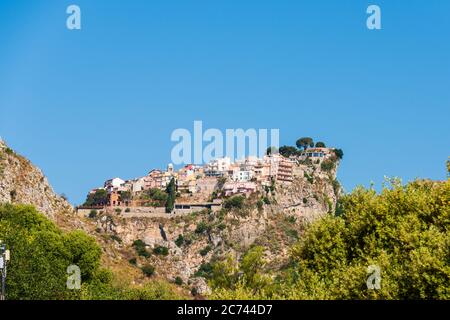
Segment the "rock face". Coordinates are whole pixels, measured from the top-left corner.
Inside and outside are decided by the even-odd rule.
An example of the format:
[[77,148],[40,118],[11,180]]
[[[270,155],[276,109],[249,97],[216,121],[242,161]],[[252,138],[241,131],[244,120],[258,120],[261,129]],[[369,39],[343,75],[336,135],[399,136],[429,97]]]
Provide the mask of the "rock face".
[[299,163],[293,167],[293,182],[289,184],[284,184],[278,185],[275,193],[273,196],[274,201],[277,205],[277,210],[283,211],[287,215],[293,216],[307,223],[312,222],[328,212],[334,212],[336,204],[340,191],[340,186],[336,179],[336,170],[339,163],[336,159],[335,167],[327,171],[322,170],[320,163]]
[[37,209],[51,219],[55,220],[58,213],[60,214],[73,212],[72,206],[65,200],[54,192],[41,170],[36,167],[28,160],[17,154],[4,143],[0,137],[0,203],[6,203],[29,204],[36,206]]

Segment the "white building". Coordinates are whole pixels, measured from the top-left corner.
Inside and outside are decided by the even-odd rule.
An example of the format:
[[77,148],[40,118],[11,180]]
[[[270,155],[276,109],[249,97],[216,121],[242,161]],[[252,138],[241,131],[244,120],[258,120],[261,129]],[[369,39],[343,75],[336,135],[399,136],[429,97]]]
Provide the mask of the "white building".
[[229,170],[231,163],[231,159],[228,157],[224,157],[226,158],[221,158],[215,159],[209,162],[205,167],[205,173],[210,176],[217,176],[222,175]]
[[244,194],[246,195],[252,193],[256,191],[256,184],[252,182],[228,182],[224,185],[223,189],[225,193],[225,196],[230,196],[236,194]]
[[134,194],[136,192],[143,191],[145,188],[146,181],[146,177],[142,177],[132,180],[132,183],[131,190]]
[[109,193],[111,192],[115,189],[120,189],[125,183],[125,181],[119,178],[114,178],[106,181],[105,180],[104,187]]
[[253,171],[247,170],[237,170],[233,171],[232,179],[233,181],[242,182],[246,182],[250,181],[253,177]]

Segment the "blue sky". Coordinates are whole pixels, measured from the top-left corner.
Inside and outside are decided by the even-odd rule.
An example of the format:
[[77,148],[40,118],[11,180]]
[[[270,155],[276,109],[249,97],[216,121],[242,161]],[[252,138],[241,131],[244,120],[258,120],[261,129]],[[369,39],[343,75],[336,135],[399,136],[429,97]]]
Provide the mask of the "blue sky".
[[[15,149],[41,167],[58,193],[65,193],[73,203],[83,202],[87,191],[113,176],[129,178],[145,175],[152,167],[164,167],[170,161],[171,133],[176,128],[192,129],[194,120],[202,120],[205,128],[280,128],[281,144],[294,144],[297,137],[310,136],[344,150],[345,156],[339,171],[339,178],[348,192],[360,184],[368,186],[372,180],[379,187],[385,176],[400,176],[406,181],[419,177],[442,179],[446,177],[445,162],[450,154],[450,18],[450,1],[322,1],[235,1],[231,0],[115,1],[107,0],[35,1],[16,0],[0,2],[0,135]],[[378,4],[382,11],[382,31],[369,31],[366,27],[366,9],[369,4]],[[79,5],[82,12],[82,31],[69,31],[66,27],[66,7],[71,4]]]

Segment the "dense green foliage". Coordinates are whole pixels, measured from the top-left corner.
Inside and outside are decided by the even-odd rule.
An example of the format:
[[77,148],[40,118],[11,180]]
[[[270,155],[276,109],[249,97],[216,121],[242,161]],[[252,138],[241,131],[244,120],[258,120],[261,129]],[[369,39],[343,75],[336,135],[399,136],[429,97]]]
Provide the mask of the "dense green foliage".
[[[15,300],[22,299],[42,299],[46,300],[61,299],[173,299],[178,297],[167,283],[157,282],[149,283],[142,288],[127,287],[115,285],[113,281],[113,276],[111,272],[100,267],[101,250],[94,239],[81,231],[63,232],[52,222],[36,211],[35,207],[20,205],[7,205],[0,205],[0,238],[11,251],[11,260],[8,266],[7,285],[7,299]],[[68,276],[67,269],[71,265],[79,266],[81,273],[81,290],[68,290],[67,285]]]
[[50,221],[38,213],[33,207],[23,206],[1,205],[0,210],[0,237],[8,246],[11,250],[11,261],[9,265],[7,282],[8,290],[8,299],[64,299],[76,296],[74,292],[69,291],[66,287],[67,275],[66,269],[71,265],[76,265],[80,267],[83,282],[91,282],[99,271],[101,251],[93,239],[82,232],[76,231],[64,234]]
[[[393,180],[379,193],[371,189],[358,188],[350,194],[340,199],[338,215],[330,215],[310,225],[306,232],[291,250],[291,263],[289,268],[283,271],[273,280],[264,276],[269,270],[264,270],[264,258],[260,249],[252,249],[239,264],[229,259],[213,265],[214,272],[210,281],[214,289],[211,299],[258,299],[446,299],[450,299],[450,180],[445,182],[416,181],[403,185],[397,180]],[[380,289],[369,289],[367,283],[370,273],[367,268],[372,265],[380,267]]]
[[335,163],[333,161],[329,160],[324,160],[321,164],[321,170],[324,171],[328,172],[334,169],[335,167]]
[[315,147],[318,148],[325,148],[326,146],[324,142],[318,141],[320,142],[316,142]]
[[152,188],[147,191],[145,195],[150,201],[150,205],[156,207],[165,207],[167,202],[168,194],[164,191],[161,190],[157,188]]
[[181,233],[175,241],[175,244],[179,247],[180,247],[184,244],[185,240],[183,235]]
[[170,213],[173,211],[175,203],[176,197],[176,185],[175,180],[173,177],[170,182],[167,186],[166,190],[168,197],[167,195],[166,209],[166,213]]
[[312,138],[308,137],[302,137],[296,141],[296,144],[297,148],[305,150],[309,147],[313,147],[314,146],[314,142]]
[[301,150],[300,152],[296,147],[292,146],[281,146],[279,149],[279,153],[283,156],[285,157],[296,156],[301,154]]
[[150,256],[150,254],[146,248],[146,246],[144,242],[142,240],[138,239],[133,242],[133,247],[135,248],[136,252],[138,255],[146,258]]
[[132,199],[132,195],[131,191],[121,191],[120,194],[120,201],[122,202],[126,202],[131,200]]
[[96,193],[90,194],[88,195],[86,200],[84,204],[84,206],[99,206],[106,205],[108,201],[108,195],[107,191],[103,189],[100,189],[95,192]]
[[143,272],[147,277],[152,277],[150,276],[154,275],[155,271],[155,267],[153,265],[147,264],[145,265],[141,268]]
[[227,209],[234,209],[234,208],[238,209],[242,209],[243,206],[245,201],[245,197],[240,195],[236,195],[238,196],[234,196],[225,200],[223,206]]
[[169,249],[167,247],[163,246],[157,246],[153,249],[153,253],[157,255],[167,256],[169,253]]
[[336,157],[341,160],[343,158],[344,154],[342,149],[333,149],[333,151]]

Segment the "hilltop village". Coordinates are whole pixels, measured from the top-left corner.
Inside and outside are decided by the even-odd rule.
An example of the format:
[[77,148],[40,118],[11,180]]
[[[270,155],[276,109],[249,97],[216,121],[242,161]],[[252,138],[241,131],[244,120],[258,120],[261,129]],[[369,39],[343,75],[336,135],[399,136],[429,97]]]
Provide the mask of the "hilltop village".
[[[86,213],[91,209],[104,209],[118,212],[123,210],[128,213],[157,213],[161,214],[174,213],[185,213],[203,209],[220,210],[222,206],[222,199],[237,195],[248,196],[256,192],[266,191],[273,188],[274,184],[291,184],[293,180],[293,169],[299,165],[316,164],[326,171],[334,168],[335,164],[342,155],[340,149],[327,148],[322,144],[316,144],[316,147],[306,147],[301,150],[292,150],[296,147],[281,147],[279,152],[269,152],[262,158],[250,157],[232,162],[228,157],[215,159],[204,165],[188,164],[176,171],[171,163],[165,170],[153,169],[145,176],[129,180],[125,180],[117,177],[105,181],[103,187],[91,190],[84,205],[78,208]],[[168,204],[172,195],[172,206]]]
[[76,209],[79,217],[74,216],[73,209],[64,197],[56,195],[40,170],[0,141],[0,202],[32,204],[64,230],[82,230],[94,237],[102,247],[104,264],[139,285],[151,282],[155,278],[164,278],[188,290],[194,295],[207,295],[210,289],[208,282],[215,264],[231,257],[239,261],[253,245],[263,247],[268,270],[281,270],[290,260],[289,250],[302,236],[307,224],[335,211],[340,192],[340,185],[336,178],[337,169],[343,154],[341,149],[328,148],[322,143],[312,143],[311,139],[304,138],[297,141],[296,146],[284,146],[274,151],[271,147],[262,158],[250,157],[236,161],[226,158],[219,158],[203,165],[187,165],[177,170],[171,164],[164,170],[151,170],[146,176],[127,180],[119,178],[108,179],[101,187],[90,191],[84,204]]

